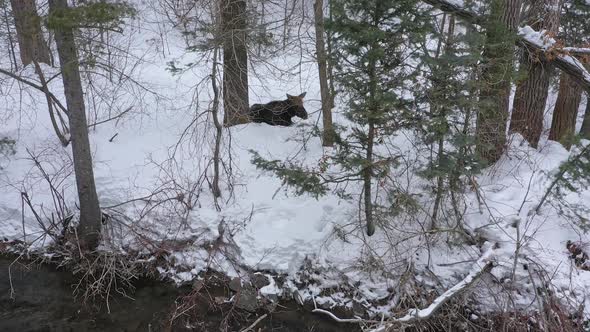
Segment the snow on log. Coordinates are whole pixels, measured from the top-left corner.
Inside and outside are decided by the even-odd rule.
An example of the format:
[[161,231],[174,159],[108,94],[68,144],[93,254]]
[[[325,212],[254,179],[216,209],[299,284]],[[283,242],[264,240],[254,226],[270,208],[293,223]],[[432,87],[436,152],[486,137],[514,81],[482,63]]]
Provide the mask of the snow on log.
[[[588,49],[580,48],[560,48],[555,46],[555,40],[545,35],[543,31],[539,32],[534,30],[530,26],[526,26],[519,29],[518,36],[518,45],[527,49],[532,53],[539,56],[541,60],[549,62],[553,64],[569,75],[583,87],[586,91],[590,93],[590,74],[579,60],[568,54],[582,54],[587,55]],[[455,15],[473,24],[480,24],[485,20],[478,14],[474,13],[469,10],[464,8],[462,0],[424,0],[422,1],[441,10]]]
[[544,61],[551,62],[563,71],[567,73],[573,78],[586,90],[590,93],[590,74],[585,68],[583,64],[576,58],[564,52],[567,48],[558,48],[555,40],[545,34],[545,31],[535,31],[529,26],[524,26],[519,29],[518,34],[520,38],[520,43],[531,52],[540,56]]
[[[429,318],[441,308],[447,302],[473,285],[485,272],[489,272],[493,266],[493,262],[495,257],[495,251],[492,246],[479,258],[470,272],[463,280],[451,288],[435,299],[427,308],[421,309],[412,309],[408,310],[407,314],[402,317],[389,319],[386,324],[382,324],[370,332],[383,332],[400,323],[411,323]],[[377,323],[373,320],[364,320],[361,318],[343,319],[326,310],[316,308],[311,312],[323,314],[328,316],[337,322],[342,323]]]
[[475,283],[485,272],[489,272],[493,266],[493,261],[495,257],[495,252],[493,248],[490,248],[478,259],[471,271],[463,280],[448,290],[438,297],[426,308],[418,310],[419,309],[412,309],[403,317],[389,320],[387,324],[382,325],[371,331],[372,332],[382,332],[387,330],[397,323],[410,323],[430,318],[435,313],[446,303],[454,297],[467,289]]

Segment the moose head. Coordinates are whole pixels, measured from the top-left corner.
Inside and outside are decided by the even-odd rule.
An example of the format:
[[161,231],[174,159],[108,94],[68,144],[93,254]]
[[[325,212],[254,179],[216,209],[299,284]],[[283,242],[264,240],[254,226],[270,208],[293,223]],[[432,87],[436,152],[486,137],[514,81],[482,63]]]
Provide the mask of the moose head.
[[302,119],[306,119],[308,118],[308,114],[305,109],[303,105],[303,98],[305,97],[306,93],[307,92],[303,92],[303,93],[297,96],[293,96],[289,94],[287,94],[287,101],[292,105],[296,107],[295,110],[294,115]]

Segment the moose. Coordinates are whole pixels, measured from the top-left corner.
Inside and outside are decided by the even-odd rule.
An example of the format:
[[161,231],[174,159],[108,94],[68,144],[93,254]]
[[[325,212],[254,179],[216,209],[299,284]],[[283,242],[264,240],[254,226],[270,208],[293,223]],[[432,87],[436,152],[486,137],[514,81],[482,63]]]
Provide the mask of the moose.
[[287,94],[287,100],[274,101],[264,104],[255,104],[250,107],[249,112],[249,116],[252,122],[259,123],[265,123],[274,126],[291,126],[293,123],[292,118],[296,116],[304,120],[308,118],[308,114],[303,105],[303,99],[307,93],[305,92],[297,96],[294,96]]

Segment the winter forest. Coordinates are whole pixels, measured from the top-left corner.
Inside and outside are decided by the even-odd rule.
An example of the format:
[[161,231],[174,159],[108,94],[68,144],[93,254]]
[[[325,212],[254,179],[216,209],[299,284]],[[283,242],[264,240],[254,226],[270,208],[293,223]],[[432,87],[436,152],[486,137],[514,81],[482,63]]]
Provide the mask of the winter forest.
[[587,0],[0,0],[0,330],[5,331],[526,331],[590,331],[590,4]]

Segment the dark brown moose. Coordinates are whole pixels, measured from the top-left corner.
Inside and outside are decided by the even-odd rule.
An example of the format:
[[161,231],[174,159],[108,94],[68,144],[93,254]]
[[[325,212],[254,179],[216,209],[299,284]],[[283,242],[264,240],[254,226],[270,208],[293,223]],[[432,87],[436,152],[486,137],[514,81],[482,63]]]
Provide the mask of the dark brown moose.
[[287,99],[280,101],[274,101],[264,104],[255,104],[250,107],[249,114],[251,121],[257,123],[265,123],[274,126],[291,126],[293,123],[292,118],[296,116],[302,119],[308,119],[308,114],[303,105],[303,99],[306,95],[306,91],[298,96],[294,96],[287,94]]

